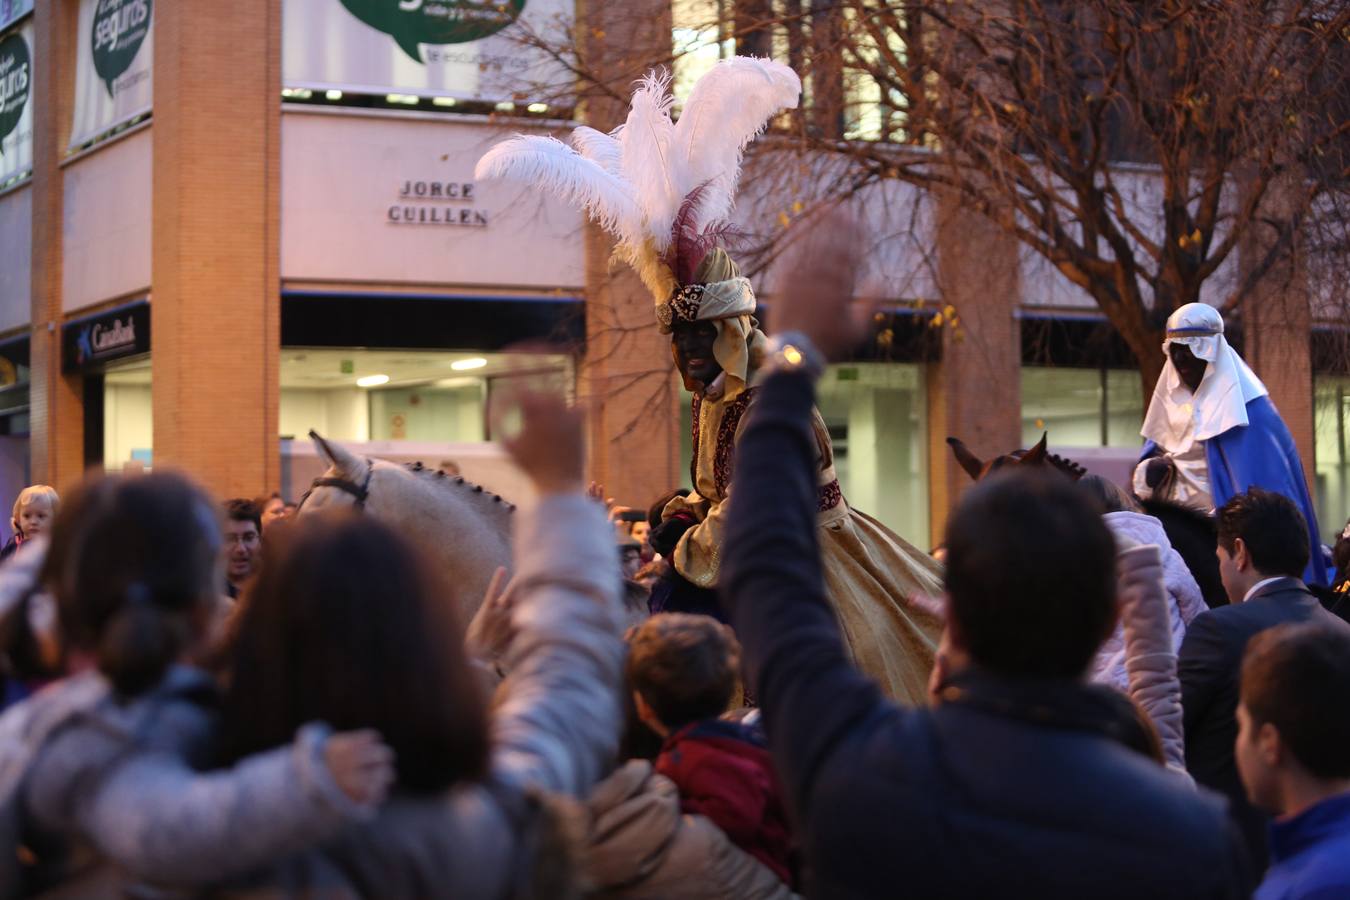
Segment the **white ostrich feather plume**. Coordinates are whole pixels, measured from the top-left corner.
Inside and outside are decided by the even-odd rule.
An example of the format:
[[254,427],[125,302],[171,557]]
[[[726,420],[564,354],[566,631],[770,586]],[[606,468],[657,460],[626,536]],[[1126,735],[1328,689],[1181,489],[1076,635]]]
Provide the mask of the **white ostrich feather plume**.
[[637,192],[637,199],[644,212],[646,230],[659,253],[669,245],[671,227],[684,195],[675,184],[671,163],[674,125],[670,114],[674,100],[669,89],[670,77],[663,69],[644,76],[633,96],[627,120],[616,135],[622,149],[621,171]]
[[765,59],[736,57],[722,61],[696,82],[676,126],[674,170],[683,195],[702,185],[708,185],[700,197],[698,229],[725,222],[731,212],[744,149],[779,110],[796,108],[801,90],[800,77],[788,66]]
[[787,66],[767,60],[739,57],[722,61],[696,82],[677,124],[673,121],[670,76],[661,70],[650,73],[637,85],[626,122],[608,135],[582,125],[571,132],[572,147],[550,137],[516,136],[495,146],[480,159],[474,173],[477,179],[506,178],[530,183],[584,209],[602,227],[618,239],[618,256],[633,266],[660,301],[666,299],[675,279],[662,259],[672,242],[672,229],[684,199],[698,189],[696,232],[724,224],[731,214],[744,149],[779,110],[796,107],[801,88],[798,76]]
[[632,186],[621,176],[609,171],[593,160],[584,157],[562,142],[547,136],[518,135],[493,147],[481,157],[475,168],[475,179],[505,178],[538,185],[563,200],[581,207],[603,228],[625,243],[641,244],[643,212],[637,203]]
[[617,176],[621,171],[622,148],[618,138],[583,125],[574,129],[571,135],[571,144],[582,156],[595,162],[607,171]]

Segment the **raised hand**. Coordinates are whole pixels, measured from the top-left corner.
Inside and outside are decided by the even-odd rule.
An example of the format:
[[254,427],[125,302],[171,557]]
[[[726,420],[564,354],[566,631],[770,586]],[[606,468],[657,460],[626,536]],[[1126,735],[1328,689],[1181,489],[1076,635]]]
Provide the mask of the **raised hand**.
[[514,593],[505,568],[499,567],[494,573],[483,600],[468,627],[465,640],[466,646],[470,653],[481,660],[490,662],[496,659],[509,642],[511,613],[514,603]]
[[863,240],[861,231],[852,217],[838,208],[831,208],[816,214],[803,226],[806,230],[792,249],[783,289],[774,300],[772,324],[776,333],[794,331],[802,333],[828,358],[837,358],[855,348],[868,334],[872,310],[869,305],[854,302],[853,295],[862,258]]
[[326,765],[340,789],[353,801],[365,805],[377,805],[383,802],[395,779],[394,752],[382,740],[378,732],[370,729],[337,733],[328,737],[324,743],[323,754]]
[[521,414],[521,426],[515,437],[504,437],[502,443],[515,462],[529,476],[539,494],[583,493],[585,486],[583,476],[584,460],[583,415],[579,410],[568,407],[560,394],[522,391],[513,398]]

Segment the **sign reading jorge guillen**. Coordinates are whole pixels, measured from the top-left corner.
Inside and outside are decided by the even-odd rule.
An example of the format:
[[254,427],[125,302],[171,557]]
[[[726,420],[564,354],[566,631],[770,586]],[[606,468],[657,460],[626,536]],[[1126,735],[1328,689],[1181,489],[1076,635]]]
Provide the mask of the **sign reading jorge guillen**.
[[32,161],[32,105],[29,101],[32,93],[31,23],[0,36],[0,184],[30,169]]
[[573,0],[283,0],[283,84],[288,87],[380,94],[395,93],[490,101],[534,99],[539,85],[560,85],[568,80],[565,71],[543,53],[521,45],[512,38],[510,26],[517,25],[552,34],[571,26]]
[[79,47],[76,70],[75,108],[70,147],[75,148],[129,120],[150,111],[152,102],[153,0],[80,0],[78,27]]

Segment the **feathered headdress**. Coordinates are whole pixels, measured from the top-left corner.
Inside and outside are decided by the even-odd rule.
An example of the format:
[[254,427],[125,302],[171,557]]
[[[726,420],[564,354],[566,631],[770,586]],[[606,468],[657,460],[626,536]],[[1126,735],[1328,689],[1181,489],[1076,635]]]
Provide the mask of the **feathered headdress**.
[[787,66],[764,59],[736,57],[720,62],[697,81],[677,122],[671,119],[670,77],[663,70],[647,74],[635,90],[626,122],[607,135],[584,125],[573,130],[570,146],[551,137],[518,135],[494,146],[479,160],[474,174],[477,179],[506,178],[532,183],[582,208],[617,240],[616,254],[633,267],[656,299],[658,319],[664,333],[675,320],[717,319],[754,311],[754,294],[742,276],[707,285],[693,283],[699,265],[724,236],[732,209],[744,149],[778,111],[797,107],[801,86],[798,76]]

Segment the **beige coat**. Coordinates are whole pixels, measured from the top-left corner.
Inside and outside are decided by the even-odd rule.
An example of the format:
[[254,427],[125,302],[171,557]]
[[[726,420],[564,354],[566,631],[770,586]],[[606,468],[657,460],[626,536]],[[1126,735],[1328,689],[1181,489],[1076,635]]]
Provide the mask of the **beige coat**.
[[588,843],[579,863],[595,898],[660,898],[666,900],[789,900],[797,896],[769,869],[730,842],[726,835],[705,817],[681,814],[677,789],[669,779],[653,772],[649,762],[633,759],[596,787],[587,804],[590,815]]

